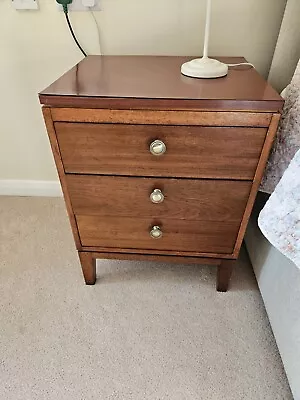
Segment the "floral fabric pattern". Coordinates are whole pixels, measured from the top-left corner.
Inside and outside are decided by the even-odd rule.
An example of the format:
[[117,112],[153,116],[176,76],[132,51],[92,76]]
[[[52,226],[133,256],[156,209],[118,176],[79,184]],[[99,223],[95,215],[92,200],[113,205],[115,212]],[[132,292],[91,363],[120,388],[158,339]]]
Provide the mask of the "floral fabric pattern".
[[295,74],[289,86],[285,90],[283,95],[286,99],[282,117],[276,139],[268,161],[266,169],[261,185],[260,190],[267,193],[271,194],[279,182],[285,171],[298,149],[300,149],[300,61],[299,62]]
[[258,224],[263,234],[270,242],[274,246],[286,256],[294,262],[299,269],[300,267],[300,149],[289,165],[282,178],[259,215]]

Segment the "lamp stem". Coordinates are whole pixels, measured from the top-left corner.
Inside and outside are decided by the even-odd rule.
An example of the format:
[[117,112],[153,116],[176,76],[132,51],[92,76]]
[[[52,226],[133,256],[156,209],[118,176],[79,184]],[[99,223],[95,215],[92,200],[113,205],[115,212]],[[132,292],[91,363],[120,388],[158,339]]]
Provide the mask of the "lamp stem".
[[192,60],[184,63],[181,67],[181,73],[186,76],[196,78],[202,78],[206,79],[223,77],[227,75],[228,71],[228,65],[217,60],[208,57],[208,50],[210,30],[211,18],[211,6],[212,0],[207,0],[206,7],[206,14],[205,33],[204,42],[203,57]]
[[204,45],[203,54],[203,58],[208,58],[208,52],[209,38],[210,32],[211,14],[211,0],[207,0],[206,11],[206,19],[205,32]]

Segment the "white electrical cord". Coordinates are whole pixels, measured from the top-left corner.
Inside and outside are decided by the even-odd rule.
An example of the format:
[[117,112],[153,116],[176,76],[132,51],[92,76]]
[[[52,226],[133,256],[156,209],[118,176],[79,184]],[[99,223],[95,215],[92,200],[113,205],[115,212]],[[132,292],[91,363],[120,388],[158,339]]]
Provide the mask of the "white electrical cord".
[[232,64],[227,64],[228,67],[232,67],[243,66],[249,66],[253,68],[255,68],[253,64],[246,62],[242,63]]
[[101,40],[100,27],[96,18],[92,9],[91,8],[90,6],[89,9],[92,17],[93,18],[97,29],[98,37],[99,51],[100,56],[101,54]]

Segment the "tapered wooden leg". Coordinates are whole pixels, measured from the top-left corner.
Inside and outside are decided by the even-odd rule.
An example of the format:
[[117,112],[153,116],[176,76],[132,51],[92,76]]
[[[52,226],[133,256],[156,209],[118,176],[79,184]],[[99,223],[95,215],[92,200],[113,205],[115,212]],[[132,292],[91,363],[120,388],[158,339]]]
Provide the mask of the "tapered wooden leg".
[[234,264],[234,260],[222,260],[221,264],[218,266],[217,277],[217,291],[222,292],[226,292],[228,289],[229,284],[233,269]]
[[81,264],[82,270],[84,276],[85,282],[88,285],[94,285],[96,281],[96,260],[93,256],[93,253],[89,252],[82,252],[80,251],[78,252]]

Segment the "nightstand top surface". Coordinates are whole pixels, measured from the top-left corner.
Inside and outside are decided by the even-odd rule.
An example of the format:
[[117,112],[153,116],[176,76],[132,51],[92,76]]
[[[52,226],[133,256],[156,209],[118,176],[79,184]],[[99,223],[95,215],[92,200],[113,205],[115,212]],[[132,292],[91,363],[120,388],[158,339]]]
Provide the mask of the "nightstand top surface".
[[[281,110],[283,106],[283,100],[277,93],[258,73],[255,69],[247,66],[230,68],[227,77],[215,79],[196,79],[183,76],[180,72],[181,64],[194,57],[160,56],[88,56],[39,94],[41,103],[53,107],[108,108],[173,109],[236,110],[276,112]],[[243,57],[218,57],[223,62],[232,63],[245,62]]]

